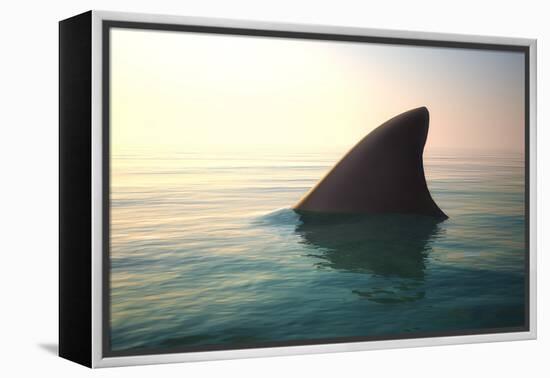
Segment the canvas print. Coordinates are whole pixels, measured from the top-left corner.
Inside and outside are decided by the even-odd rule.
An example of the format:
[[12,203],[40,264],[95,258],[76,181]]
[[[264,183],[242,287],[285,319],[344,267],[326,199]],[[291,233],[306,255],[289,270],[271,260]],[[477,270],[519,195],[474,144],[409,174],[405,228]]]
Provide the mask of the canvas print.
[[109,31],[108,79],[109,227],[106,304],[106,355],[123,355],[231,349],[506,332],[527,329],[527,288],[526,66],[525,53],[511,49],[374,42],[112,27]]

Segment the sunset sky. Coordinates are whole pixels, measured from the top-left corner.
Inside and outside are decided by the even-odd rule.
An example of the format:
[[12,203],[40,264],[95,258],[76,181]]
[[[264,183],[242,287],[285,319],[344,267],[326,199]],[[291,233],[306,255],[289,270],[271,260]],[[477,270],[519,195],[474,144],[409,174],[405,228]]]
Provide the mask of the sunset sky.
[[328,148],[347,150],[378,125],[401,112],[420,106],[427,106],[431,116],[427,151],[441,149],[475,149],[524,151],[524,59],[522,53],[341,42],[123,29],[111,29],[111,141],[114,154],[142,149],[211,151],[220,149],[271,148],[278,150],[322,150]]

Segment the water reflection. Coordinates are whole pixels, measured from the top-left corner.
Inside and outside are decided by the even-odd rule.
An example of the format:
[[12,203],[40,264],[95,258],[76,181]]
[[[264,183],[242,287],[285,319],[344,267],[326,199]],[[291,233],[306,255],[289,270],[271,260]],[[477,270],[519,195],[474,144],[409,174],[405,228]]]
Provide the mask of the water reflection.
[[296,232],[301,238],[303,243],[313,246],[317,252],[309,255],[315,259],[315,266],[347,272],[368,274],[370,278],[363,288],[351,288],[354,293],[369,300],[382,303],[399,302],[418,300],[424,296],[423,285],[426,265],[425,260],[431,248],[429,243],[440,231],[439,221],[430,217],[410,215],[377,215],[343,216],[307,213],[299,215],[301,222],[296,228]]

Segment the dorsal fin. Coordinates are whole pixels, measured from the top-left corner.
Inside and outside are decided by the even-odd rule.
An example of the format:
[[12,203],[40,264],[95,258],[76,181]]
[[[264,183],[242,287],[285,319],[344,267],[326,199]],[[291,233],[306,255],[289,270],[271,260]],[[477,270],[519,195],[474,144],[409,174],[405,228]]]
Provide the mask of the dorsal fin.
[[423,152],[427,137],[429,124],[429,113],[426,107],[420,107],[401,114],[382,124],[366,136],[358,143],[330,170],[328,174],[295,205],[294,209],[300,212],[347,213],[353,214],[368,213],[395,213],[427,215],[442,218],[448,218],[432,199],[426,183],[423,165]]

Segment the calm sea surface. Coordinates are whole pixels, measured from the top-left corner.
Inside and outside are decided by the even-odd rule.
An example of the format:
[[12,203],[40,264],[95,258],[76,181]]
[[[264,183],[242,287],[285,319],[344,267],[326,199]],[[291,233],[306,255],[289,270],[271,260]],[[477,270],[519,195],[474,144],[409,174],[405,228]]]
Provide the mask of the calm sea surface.
[[111,262],[111,345],[113,351],[207,348],[214,346],[236,347],[257,344],[374,336],[379,337],[460,332],[522,326],[524,322],[524,156],[517,154],[434,154],[424,157],[428,185],[437,204],[451,217],[440,224],[423,217],[395,215],[304,221],[289,208],[317,182],[340,157],[340,153],[297,153],[291,154],[251,153],[225,153],[221,154],[174,153],[156,156],[122,155],[112,157]]

